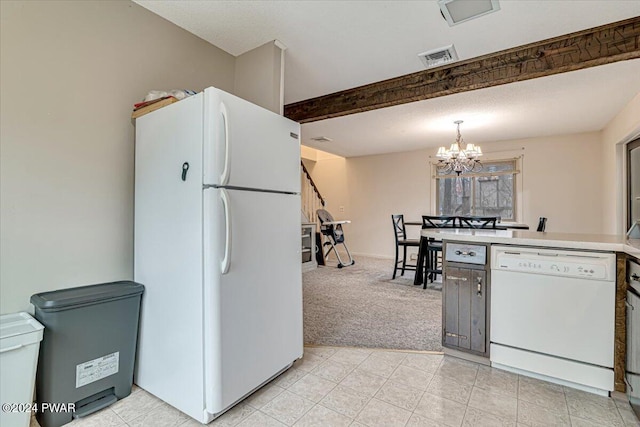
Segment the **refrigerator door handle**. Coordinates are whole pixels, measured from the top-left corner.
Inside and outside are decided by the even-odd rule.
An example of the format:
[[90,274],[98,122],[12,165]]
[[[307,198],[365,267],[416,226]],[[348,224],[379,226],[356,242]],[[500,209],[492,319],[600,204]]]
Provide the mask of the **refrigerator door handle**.
[[231,231],[231,217],[230,204],[228,194],[225,189],[220,189],[221,193],[221,198],[224,206],[225,218],[225,245],[224,256],[221,262],[221,273],[224,275],[228,273],[230,267],[231,257],[231,242],[232,238]]
[[227,185],[229,180],[230,170],[230,156],[229,137],[228,114],[225,104],[222,101],[220,105],[220,110],[223,121],[224,133],[224,142],[225,150],[224,161],[224,165],[220,180],[220,185]]

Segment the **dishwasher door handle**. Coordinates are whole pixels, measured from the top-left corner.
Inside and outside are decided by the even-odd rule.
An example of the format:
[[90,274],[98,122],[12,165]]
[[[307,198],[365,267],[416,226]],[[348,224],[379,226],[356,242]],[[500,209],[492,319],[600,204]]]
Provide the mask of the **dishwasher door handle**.
[[457,280],[463,281],[467,281],[467,278],[465,277],[460,277],[448,275],[446,275],[446,279]]

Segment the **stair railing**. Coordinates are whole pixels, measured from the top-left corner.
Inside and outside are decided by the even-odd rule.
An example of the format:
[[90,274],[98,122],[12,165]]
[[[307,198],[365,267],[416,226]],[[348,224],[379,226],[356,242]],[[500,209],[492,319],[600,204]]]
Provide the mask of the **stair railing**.
[[301,161],[301,207],[302,211],[309,220],[309,221],[314,223],[317,222],[316,210],[325,207],[325,201],[314,182],[304,164]]

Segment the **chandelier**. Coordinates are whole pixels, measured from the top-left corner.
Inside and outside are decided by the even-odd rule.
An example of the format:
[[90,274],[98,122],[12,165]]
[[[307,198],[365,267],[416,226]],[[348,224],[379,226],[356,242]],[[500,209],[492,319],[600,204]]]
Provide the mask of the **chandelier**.
[[440,147],[436,155],[438,162],[436,165],[439,170],[445,173],[455,172],[457,176],[465,172],[476,172],[482,170],[482,165],[478,159],[482,154],[481,148],[471,143],[467,144],[465,148],[462,148],[463,140],[460,131],[460,125],[464,121],[458,120],[454,122],[457,126],[457,136],[455,142],[447,149],[443,146]]

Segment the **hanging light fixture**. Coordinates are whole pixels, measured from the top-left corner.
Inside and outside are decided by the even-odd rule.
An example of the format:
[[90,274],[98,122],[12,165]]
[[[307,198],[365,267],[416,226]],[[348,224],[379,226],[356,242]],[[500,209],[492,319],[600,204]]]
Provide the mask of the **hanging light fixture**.
[[441,171],[445,173],[454,172],[458,175],[465,172],[476,172],[482,170],[482,165],[478,159],[482,154],[481,148],[471,143],[467,144],[465,148],[462,148],[463,140],[460,131],[460,125],[464,121],[458,120],[454,122],[457,126],[457,136],[455,141],[448,150],[443,146],[439,148],[436,156],[439,160],[436,166]]

